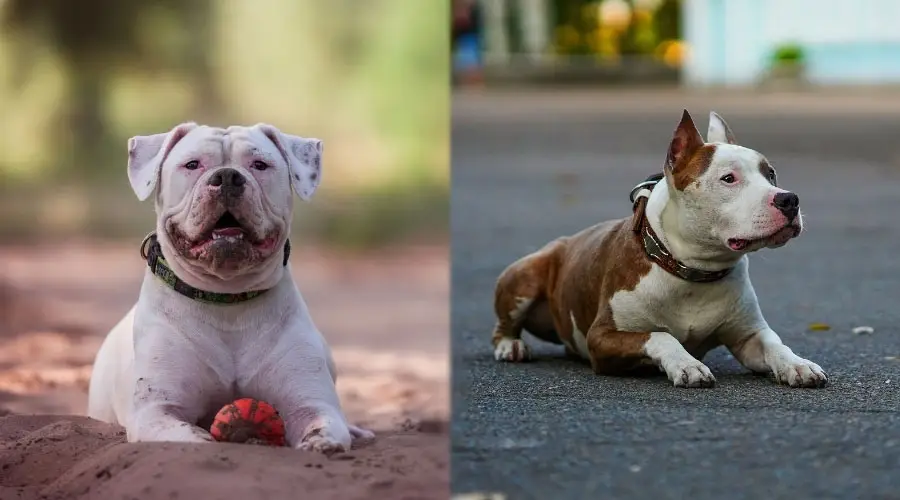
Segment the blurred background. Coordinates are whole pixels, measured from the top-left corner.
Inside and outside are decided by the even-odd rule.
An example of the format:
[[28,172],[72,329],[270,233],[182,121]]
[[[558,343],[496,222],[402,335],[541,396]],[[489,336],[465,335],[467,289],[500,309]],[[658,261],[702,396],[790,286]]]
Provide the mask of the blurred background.
[[[451,231],[452,257],[453,433],[452,482],[455,492],[501,491],[513,498],[722,498],[737,494],[749,498],[831,497],[870,498],[896,495],[897,481],[885,464],[899,462],[896,432],[900,393],[896,388],[900,356],[899,259],[895,248],[900,236],[900,84],[900,2],[889,0],[483,0],[454,4]],[[709,397],[673,390],[668,380],[595,377],[587,364],[565,360],[562,349],[525,336],[540,360],[515,367],[493,361],[491,342],[494,281],[508,264],[560,236],[574,233],[601,221],[631,215],[628,193],[637,182],[660,170],[683,107],[687,108],[705,138],[711,109],[726,117],[740,144],[761,151],[778,170],[779,185],[800,195],[805,233],[781,249],[760,252],[750,257],[753,284],[766,319],[796,353],[815,361],[828,371],[830,388],[815,393],[780,390],[764,377],[752,377],[722,348],[704,358],[722,386]],[[858,326],[874,327],[875,335],[855,335]],[[803,449],[801,460],[783,460]]]
[[691,86],[796,86],[804,84],[900,84],[900,38],[893,26],[900,15],[900,3],[888,0],[454,0],[454,80],[461,84],[516,81],[521,82],[645,83],[681,82]]
[[[0,405],[16,411],[81,412],[85,385],[99,341],[136,299],[145,265],[137,254],[140,241],[154,226],[153,202],[138,203],[125,176],[128,137],[163,132],[186,120],[222,126],[268,122],[288,133],[324,139],[323,184],[309,204],[296,201],[293,238],[295,275],[321,329],[333,346],[345,376],[341,393],[353,414],[396,416],[404,411],[441,415],[446,409],[446,374],[447,229],[449,186],[449,2],[409,0],[284,0],[236,1],[0,0],[0,289]],[[398,383],[397,373],[410,372]]]
[[441,7],[400,0],[314,2],[310,1],[218,2],[208,0],[139,2],[40,0],[5,0],[0,3],[0,125],[0,175],[2,179],[0,237],[36,237],[51,229],[55,235],[140,236],[152,220],[152,210],[135,202],[125,177],[126,141],[132,135],[167,131],[180,122],[190,120],[211,124],[272,123],[287,133],[324,139],[327,149],[325,178],[315,204],[304,206],[300,222],[307,239],[306,223],[329,244],[368,245],[404,238],[441,237],[445,227],[448,183],[447,62],[446,41],[434,35],[447,26]]

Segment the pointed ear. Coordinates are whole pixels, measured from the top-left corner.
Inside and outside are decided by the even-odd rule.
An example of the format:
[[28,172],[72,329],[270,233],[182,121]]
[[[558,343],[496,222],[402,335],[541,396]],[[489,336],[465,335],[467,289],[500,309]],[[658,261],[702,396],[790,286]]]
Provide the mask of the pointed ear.
[[674,135],[669,147],[666,160],[666,169],[674,173],[687,164],[687,162],[698,149],[705,144],[688,111],[684,109],[682,118],[674,133]]
[[733,132],[723,118],[715,112],[711,111],[709,119],[709,127],[707,137],[707,142],[716,142],[721,143],[736,144],[736,141]]
[[317,189],[321,181],[321,159],[323,151],[322,141],[314,138],[305,138],[280,132],[276,127],[262,123],[254,125],[274,143],[284,157],[289,166],[290,182],[295,193],[304,201],[308,201]]
[[169,132],[145,136],[134,136],[128,140],[128,165],[127,172],[131,186],[140,201],[146,200],[154,191],[158,183],[162,165],[172,148],[185,136],[198,125],[192,122],[179,124]]

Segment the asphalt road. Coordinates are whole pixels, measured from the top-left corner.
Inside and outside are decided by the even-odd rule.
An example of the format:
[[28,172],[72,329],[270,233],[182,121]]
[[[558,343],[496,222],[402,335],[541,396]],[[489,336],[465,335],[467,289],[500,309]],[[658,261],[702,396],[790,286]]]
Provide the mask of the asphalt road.
[[[621,96],[581,96],[583,107],[564,95],[531,97],[526,94],[515,97],[455,97],[452,137],[452,288],[453,406],[452,484],[454,493],[502,492],[510,499],[745,499],[772,498],[899,499],[900,491],[900,113],[834,109],[825,101],[807,110],[773,105],[764,111],[744,96],[742,104],[728,96],[654,96],[656,105],[632,114]],[[588,365],[564,359],[562,349],[525,336],[540,359],[528,364],[503,364],[493,361],[491,344],[493,285],[504,266],[557,236],[572,233],[598,221],[630,214],[628,192],[634,184],[661,167],[666,147],[686,102],[705,137],[710,107],[726,117],[741,144],[762,151],[778,169],[779,184],[800,194],[806,232],[785,247],[752,254],[750,272],[766,319],[796,353],[823,366],[831,383],[824,389],[789,389],[747,372],[721,347],[703,359],[718,379],[715,389],[675,389],[666,378],[613,378],[594,375]],[[875,328],[874,335],[855,335],[850,331],[861,324]],[[812,322],[831,324],[831,331],[809,331]]]

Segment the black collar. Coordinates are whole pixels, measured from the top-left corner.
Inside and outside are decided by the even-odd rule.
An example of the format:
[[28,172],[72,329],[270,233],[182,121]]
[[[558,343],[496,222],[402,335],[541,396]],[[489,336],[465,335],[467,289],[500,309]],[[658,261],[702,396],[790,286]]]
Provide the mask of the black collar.
[[674,258],[655,233],[646,217],[645,210],[648,197],[654,186],[663,178],[665,174],[654,174],[634,187],[629,197],[633,204],[633,220],[632,227],[634,232],[640,236],[641,242],[647,256],[655,263],[671,274],[687,281],[704,283],[717,281],[727,276],[734,268],[728,268],[717,271],[710,271],[689,267]]
[[[205,291],[192,287],[176,276],[164,259],[156,234],[152,232],[146,236],[141,245],[140,251],[142,258],[146,259],[151,272],[159,278],[168,286],[182,295],[196,301],[215,304],[231,304],[248,301],[265,293],[268,289],[251,291],[232,294]],[[287,265],[290,254],[290,243],[288,239],[285,243],[283,266]]]

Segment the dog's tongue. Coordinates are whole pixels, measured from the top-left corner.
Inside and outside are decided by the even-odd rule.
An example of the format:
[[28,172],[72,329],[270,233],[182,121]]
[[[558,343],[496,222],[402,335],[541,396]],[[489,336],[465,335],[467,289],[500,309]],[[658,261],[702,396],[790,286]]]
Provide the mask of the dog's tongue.
[[236,227],[229,227],[227,228],[214,229],[212,233],[217,236],[223,237],[236,236],[243,234],[243,229]]
[[749,243],[750,240],[733,238],[728,240],[728,244],[731,249],[735,251],[739,251],[746,247]]

